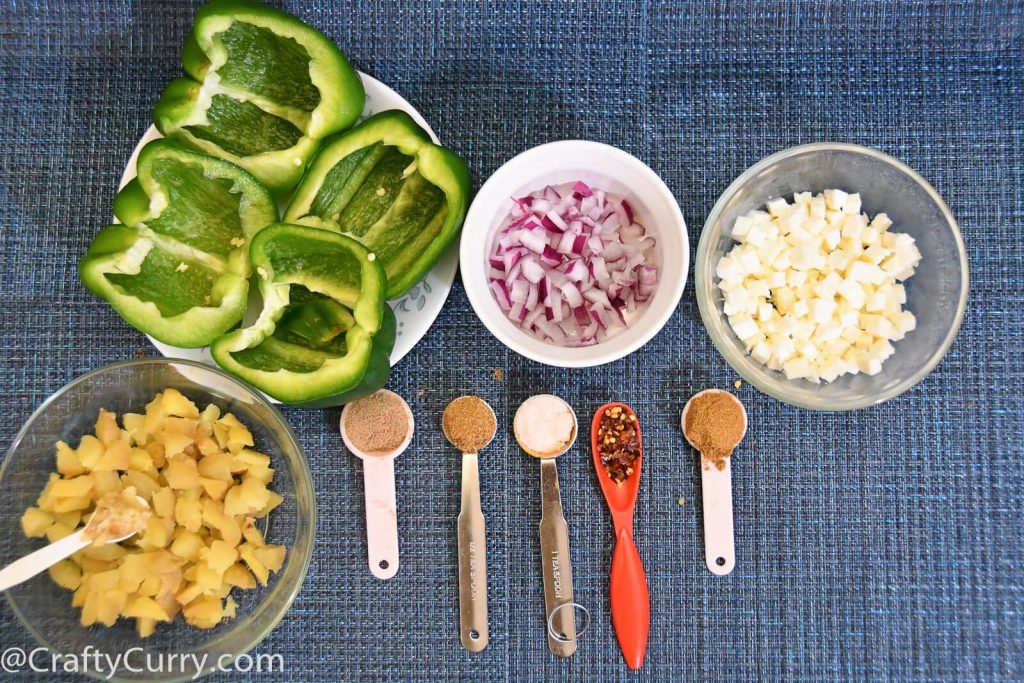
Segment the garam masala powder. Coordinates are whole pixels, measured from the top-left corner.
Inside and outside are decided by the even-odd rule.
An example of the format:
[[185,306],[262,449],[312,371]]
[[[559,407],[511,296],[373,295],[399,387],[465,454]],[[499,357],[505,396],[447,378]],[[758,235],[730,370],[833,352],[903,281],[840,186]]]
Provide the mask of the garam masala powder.
[[737,398],[727,392],[716,391],[703,394],[695,398],[686,414],[684,429],[688,440],[719,469],[724,469],[727,460],[743,437],[745,429],[745,417],[743,409]]

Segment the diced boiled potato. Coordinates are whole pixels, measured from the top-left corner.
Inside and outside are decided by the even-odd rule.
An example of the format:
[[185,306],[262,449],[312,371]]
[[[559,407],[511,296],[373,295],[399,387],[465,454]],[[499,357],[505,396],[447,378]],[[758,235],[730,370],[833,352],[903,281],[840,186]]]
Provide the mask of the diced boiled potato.
[[76,454],[82,466],[88,471],[92,470],[99,461],[104,451],[104,446],[94,435],[84,435],[80,441]]
[[276,572],[280,570],[284,562],[286,551],[285,547],[280,545],[268,545],[263,547],[254,549],[253,552],[256,558],[271,572]]
[[147,618],[159,621],[170,621],[170,618],[161,606],[156,601],[149,597],[141,596],[135,596],[128,601],[123,612],[123,616],[138,618]]
[[132,443],[140,446],[144,446],[148,439],[148,434],[145,429],[145,416],[141,414],[129,413],[122,414],[122,422],[124,430],[128,433]]
[[107,446],[121,439],[121,430],[117,423],[115,414],[100,407],[98,418],[95,427],[95,433],[100,442]]
[[232,619],[236,617],[237,613],[237,604],[232,597],[226,595],[223,618],[226,619]]
[[255,515],[255,517],[260,518],[266,517],[271,511],[283,503],[284,499],[281,495],[273,491],[270,491],[270,497],[268,503],[260,512]]
[[128,469],[145,472],[155,470],[152,455],[143,448],[135,447],[130,450],[128,462]]
[[223,607],[220,599],[215,597],[203,597],[195,600],[183,608],[183,612],[186,622],[199,628],[206,629],[212,628],[221,622],[224,616]]
[[243,536],[246,541],[254,546],[259,547],[266,545],[262,532],[257,526],[253,517],[246,517],[241,526]]
[[117,544],[108,544],[99,546],[90,545],[81,550],[81,556],[108,562],[114,562],[123,558],[127,553],[126,549]]
[[66,589],[74,591],[82,584],[82,573],[80,567],[70,560],[64,559],[48,568],[48,572],[53,581],[60,586]]
[[234,516],[247,516],[259,511],[269,502],[269,492],[264,484],[252,476],[247,474],[243,479],[242,483],[230,489],[225,496],[223,508],[226,514]]
[[173,432],[164,431],[158,437],[164,448],[165,456],[170,459],[174,456],[185,453],[186,449],[194,445],[194,439],[189,435]]
[[222,500],[227,492],[232,486],[232,482],[200,477],[202,487],[207,496],[216,500]]
[[195,460],[185,455],[174,455],[168,458],[167,466],[164,472],[168,485],[173,489],[189,489],[201,487],[201,484]]
[[107,446],[103,454],[99,459],[92,467],[93,470],[100,471],[121,471],[128,470],[130,461],[131,448],[129,444],[126,440],[118,440],[106,445]]
[[94,485],[94,481],[91,475],[83,475],[67,479],[61,479],[51,483],[49,489],[51,495],[57,498],[68,498],[86,496],[92,491]]
[[257,548],[248,544],[244,544],[238,548],[239,554],[255,577],[259,584],[265,586],[269,578],[269,571],[256,554]]
[[154,492],[151,499],[152,508],[155,515],[168,518],[175,517],[175,496],[172,488],[166,487]]
[[[186,529],[178,534],[170,546],[170,551],[175,555],[187,561],[194,562],[199,558],[201,549],[206,548],[206,544],[202,537],[197,533]],[[201,520],[201,508],[200,510],[200,522]]]
[[92,506],[93,502],[91,496],[87,494],[82,496],[62,498],[56,498],[53,503],[51,510],[56,513],[63,513],[71,511],[85,510]]
[[251,589],[256,587],[256,580],[243,564],[237,562],[225,571],[224,576],[225,582],[237,587],[244,589]]
[[21,518],[21,524],[24,535],[31,538],[45,536],[48,530],[54,523],[54,515],[34,506],[26,509]]
[[136,618],[137,632],[140,638],[146,638],[153,634],[155,631],[157,621],[155,619],[145,618]]
[[[232,456],[228,453],[218,451],[214,453],[207,455],[199,460],[197,466],[198,471],[201,476],[210,479],[226,482],[233,482],[232,467],[233,460]],[[239,470],[244,472],[244,468]]]
[[241,541],[241,531],[239,522],[232,516],[225,513],[221,502],[206,498],[203,502],[203,511],[202,516],[203,522],[217,531],[224,540],[234,547]]
[[175,512],[174,516],[178,524],[192,532],[197,532],[201,527],[203,523],[203,506],[199,496],[183,496],[178,498],[175,505]]
[[176,389],[168,388],[163,391],[160,397],[161,408],[166,415],[189,418],[199,418],[199,410],[195,404]]
[[[101,408],[93,434],[83,436],[74,450],[65,442],[55,444],[57,473],[51,474],[35,506],[24,511],[21,520],[24,535],[56,541],[74,532],[92,513],[97,499],[132,486],[150,505],[152,514],[143,532],[127,543],[89,546],[49,568],[52,581],[73,592],[72,606],[80,611],[81,624],[112,626],[121,616],[134,619],[140,638],[154,634],[157,623],[171,621],[181,612],[189,624],[207,629],[237,614],[237,605],[230,595],[232,589],[253,589],[283,567],[285,547],[267,544],[255,521],[282,503],[283,498],[268,488],[274,474],[268,455],[253,450],[253,434],[232,414],[224,414],[213,404],[201,411],[177,390],[167,389],[147,405],[145,414],[126,413],[121,417]],[[747,313],[756,313],[756,303],[769,295],[767,282],[751,279],[749,286],[755,304]],[[762,236],[775,240],[775,227]]]
[[153,495],[159,491],[162,487],[159,481],[148,474],[143,472],[131,471],[127,471],[122,476],[124,482],[128,485],[135,487],[138,495],[147,501],[151,500]]
[[87,473],[80,460],[76,451],[63,441],[59,441],[56,446],[56,463],[57,471],[66,478],[74,477]]

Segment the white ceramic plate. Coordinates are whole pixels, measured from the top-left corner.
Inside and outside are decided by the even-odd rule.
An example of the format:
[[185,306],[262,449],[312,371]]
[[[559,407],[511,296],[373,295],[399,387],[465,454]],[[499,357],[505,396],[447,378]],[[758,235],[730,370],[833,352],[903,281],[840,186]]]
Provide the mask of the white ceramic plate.
[[[457,243],[451,246],[428,274],[403,297],[389,302],[397,317],[397,338],[391,357],[391,366],[396,365],[423,337],[439,314],[449,294],[458,265],[459,248]],[[366,92],[366,103],[363,113],[364,118],[384,110],[397,109],[405,111],[428,132],[435,143],[439,141],[433,130],[414,107],[391,88],[370,76],[360,73]],[[151,344],[165,357],[189,359],[217,367],[208,348],[184,348],[169,346],[150,337]],[[150,126],[136,146],[126,166],[119,184],[119,190],[136,176],[136,163],[139,152],[145,144],[162,136],[154,126]],[[259,311],[259,300],[250,296],[250,307],[243,324],[251,324]]]

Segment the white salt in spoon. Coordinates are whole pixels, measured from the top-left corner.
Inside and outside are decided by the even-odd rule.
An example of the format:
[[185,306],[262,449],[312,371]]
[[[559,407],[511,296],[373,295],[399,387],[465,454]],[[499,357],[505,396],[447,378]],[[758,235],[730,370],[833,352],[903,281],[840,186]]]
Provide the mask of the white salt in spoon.
[[[577,639],[583,630],[577,630],[574,599],[568,528],[563,512],[555,458],[571,449],[577,439],[578,423],[574,410],[561,398],[550,395],[537,395],[528,399],[519,407],[513,422],[514,435],[518,444],[529,455],[540,460],[541,496],[542,513],[539,529],[543,580],[548,631],[549,650],[557,656],[566,657],[573,655],[577,648]],[[529,404],[537,401],[546,401],[565,409],[571,417],[571,433],[557,450],[542,453],[533,451],[524,432],[523,416],[528,414]],[[543,420],[552,419],[550,412]],[[552,428],[547,423],[543,428]]]
[[[0,570],[0,591],[4,591],[24,582],[77,552],[93,544],[92,540],[83,536],[93,522],[95,512],[81,529],[28,555],[17,560]],[[103,541],[101,545],[123,542],[144,529],[135,529],[129,533]],[[137,501],[148,510],[150,506],[143,498],[136,496]]]
[[[735,550],[732,493],[731,492],[731,464],[732,456],[726,457],[724,466],[721,470],[712,460],[702,453],[701,458],[701,473],[704,523],[705,557],[708,570],[717,575],[727,575],[735,568]],[[747,430],[747,415],[741,402],[730,392],[717,389],[708,389],[695,394],[686,404],[681,415],[681,425],[684,435],[691,446],[699,450],[686,430],[687,413],[696,399],[707,394],[718,393],[726,395],[739,406],[743,416],[743,428],[740,437],[732,447],[737,447]]]
[[379,579],[390,579],[397,573],[399,566],[399,555],[394,460],[407,449],[412,440],[414,429],[414,417],[408,405],[398,394],[383,389],[379,392],[390,394],[402,402],[408,423],[408,432],[406,438],[394,451],[387,453],[366,453],[356,447],[347,433],[345,417],[352,403],[346,405],[341,414],[340,430],[343,441],[350,452],[363,461],[368,557],[368,563],[372,574]]

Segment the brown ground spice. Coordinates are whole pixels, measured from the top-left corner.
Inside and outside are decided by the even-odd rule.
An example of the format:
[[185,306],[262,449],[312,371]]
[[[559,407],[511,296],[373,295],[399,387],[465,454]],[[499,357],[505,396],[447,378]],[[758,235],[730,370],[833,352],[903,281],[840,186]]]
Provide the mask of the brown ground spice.
[[736,398],[726,392],[710,392],[695,399],[687,412],[684,428],[687,438],[695,445],[697,449],[720,469],[724,469],[726,461],[732,454],[735,447],[743,437],[745,424],[744,414],[741,406]]
[[362,452],[373,455],[385,455],[394,452],[405,440],[409,433],[410,427],[404,403],[401,398],[389,392],[379,391],[349,404],[345,413],[345,431],[352,443]]
[[483,400],[475,396],[462,396],[452,401],[445,409],[442,420],[444,432],[457,448],[466,453],[475,453],[486,446],[493,439],[496,429],[496,419],[492,410]]

